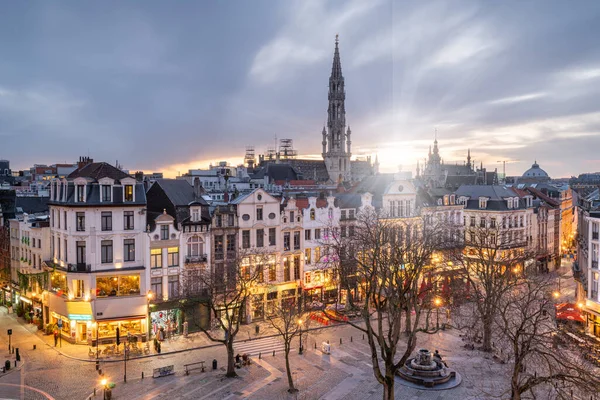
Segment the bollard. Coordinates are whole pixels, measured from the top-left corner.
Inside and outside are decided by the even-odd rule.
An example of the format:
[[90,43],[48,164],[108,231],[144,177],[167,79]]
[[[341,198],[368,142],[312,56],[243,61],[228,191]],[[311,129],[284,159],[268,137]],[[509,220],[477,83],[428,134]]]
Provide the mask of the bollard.
[[261,352],[259,352],[259,359],[261,359]]
[[96,389],[94,386],[93,393],[94,398],[96,395]]
[[33,350],[36,350],[36,344],[33,345]]
[[342,338],[340,338],[340,346],[342,343]]
[[142,370],[141,377],[142,381],[144,378],[144,373]]
[[314,347],[316,350],[317,348],[317,344],[315,340]]
[[15,369],[17,366],[17,360],[15,360],[14,365],[15,363]]
[[272,355],[273,353],[273,358],[275,355],[275,351],[274,349]]
[[350,342],[353,342],[353,338],[352,335],[350,338]]

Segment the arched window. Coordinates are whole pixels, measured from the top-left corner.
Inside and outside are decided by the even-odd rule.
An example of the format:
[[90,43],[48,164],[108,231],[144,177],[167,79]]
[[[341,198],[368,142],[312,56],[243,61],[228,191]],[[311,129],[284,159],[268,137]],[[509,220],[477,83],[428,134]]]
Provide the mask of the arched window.
[[187,255],[191,257],[196,257],[200,256],[204,254],[203,243],[202,239],[199,236],[195,235],[191,237],[190,237],[187,242]]
[[310,211],[310,220],[315,220],[316,216],[315,210],[313,207]]

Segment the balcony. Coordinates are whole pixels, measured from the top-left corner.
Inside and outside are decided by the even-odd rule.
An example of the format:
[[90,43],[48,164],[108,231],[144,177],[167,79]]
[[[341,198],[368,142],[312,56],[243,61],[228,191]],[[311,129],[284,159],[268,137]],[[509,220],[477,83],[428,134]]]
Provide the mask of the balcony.
[[84,273],[87,272],[91,272],[91,264],[79,263],[75,263],[77,264],[67,264],[67,272],[80,272]]
[[591,264],[592,269],[598,269],[598,261],[592,261]]
[[185,261],[186,264],[202,263],[207,261],[207,255],[205,254],[201,254],[203,255],[190,256],[186,256]]

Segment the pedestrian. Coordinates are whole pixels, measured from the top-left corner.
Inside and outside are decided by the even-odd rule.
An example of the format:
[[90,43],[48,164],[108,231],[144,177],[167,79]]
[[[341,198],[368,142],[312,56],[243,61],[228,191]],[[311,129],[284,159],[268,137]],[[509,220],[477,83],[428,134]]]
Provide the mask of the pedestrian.
[[53,336],[54,334],[54,339],[55,347],[57,346],[58,342],[58,331],[55,327],[54,331]]
[[241,368],[240,354],[238,353],[235,357],[235,365],[237,368]]

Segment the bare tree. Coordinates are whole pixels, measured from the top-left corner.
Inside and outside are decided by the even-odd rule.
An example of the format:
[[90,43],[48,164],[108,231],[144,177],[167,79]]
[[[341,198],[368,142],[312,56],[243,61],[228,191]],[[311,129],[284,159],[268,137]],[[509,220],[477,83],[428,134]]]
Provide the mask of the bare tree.
[[533,258],[533,253],[529,248],[525,237],[503,229],[500,224],[480,226],[465,228],[465,247],[457,247],[448,255],[451,259],[460,269],[460,273],[471,289],[476,312],[482,326],[482,351],[492,351],[493,343],[493,329],[494,319],[498,306],[505,295],[510,292],[517,283],[517,278],[525,273],[525,262]]
[[[328,256],[331,266],[337,269],[338,277],[349,269],[344,265],[351,265],[359,288],[364,293],[365,301],[360,307],[362,323],[347,321],[353,327],[365,333],[370,347],[373,373],[377,380],[384,387],[383,398],[388,400],[394,398],[395,373],[406,363],[416,346],[418,333],[426,331],[420,324],[422,315],[432,312],[419,285],[423,278],[423,272],[430,266],[433,253],[441,244],[442,237],[436,225],[426,223],[419,217],[400,219],[389,219],[369,208],[359,213],[352,236],[343,238],[334,234],[334,240],[328,242]],[[406,345],[403,353],[397,358],[400,339],[405,339]],[[326,314],[333,319],[337,319],[336,315],[325,310]]]
[[588,363],[581,358],[580,352],[575,352],[567,347],[558,345],[556,328],[554,320],[554,306],[551,293],[554,282],[546,277],[534,276],[519,281],[501,300],[497,308],[498,312],[495,319],[500,335],[499,339],[506,349],[511,366],[510,377],[510,399],[519,400],[528,393],[535,398],[537,392],[544,391],[546,398],[551,394],[560,398],[570,398],[571,390],[587,395],[598,392],[600,388],[600,379]]
[[227,350],[227,377],[236,377],[233,343],[241,325],[245,319],[247,305],[253,289],[258,282],[262,280],[265,261],[268,256],[261,254],[252,255],[239,255],[234,259],[227,260],[225,264],[216,264],[211,268],[200,269],[188,276],[188,281],[184,283],[184,288],[189,290],[196,291],[200,290],[206,294],[204,302],[210,311],[211,317],[218,327],[224,331],[224,337],[219,337],[206,326],[199,326],[202,332],[212,341],[224,344]]
[[274,312],[266,318],[268,321],[281,336],[284,341],[284,349],[287,375],[289,388],[288,392],[293,393],[299,391],[294,385],[289,359],[289,355],[291,348],[293,339],[298,337],[300,342],[300,351],[303,350],[302,338],[303,330],[308,328],[307,323],[307,319],[304,313],[299,313],[297,304],[292,303],[290,304],[283,304],[274,308]]

